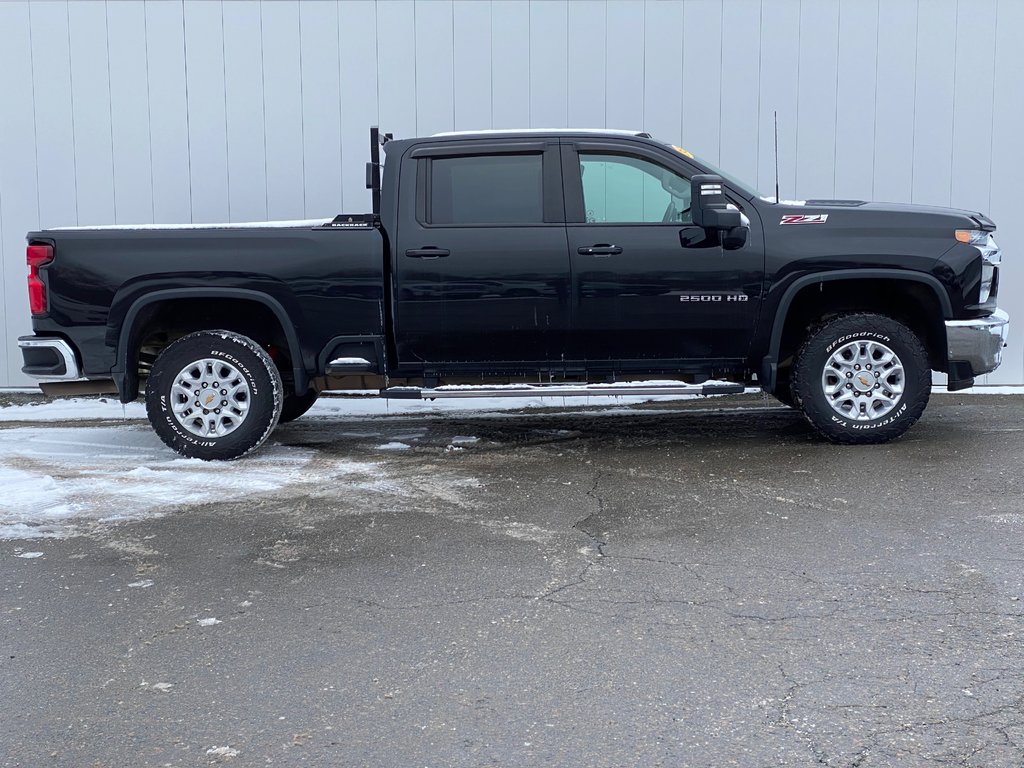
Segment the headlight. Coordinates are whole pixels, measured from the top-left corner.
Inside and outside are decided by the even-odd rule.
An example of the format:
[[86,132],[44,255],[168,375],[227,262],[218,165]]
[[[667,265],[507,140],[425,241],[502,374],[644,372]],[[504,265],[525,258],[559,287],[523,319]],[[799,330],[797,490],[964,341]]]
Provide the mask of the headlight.
[[980,230],[956,230],[955,236],[958,241],[976,247],[983,259],[982,275],[979,299],[979,303],[986,303],[990,296],[997,268],[1001,261],[1001,252],[991,232]]

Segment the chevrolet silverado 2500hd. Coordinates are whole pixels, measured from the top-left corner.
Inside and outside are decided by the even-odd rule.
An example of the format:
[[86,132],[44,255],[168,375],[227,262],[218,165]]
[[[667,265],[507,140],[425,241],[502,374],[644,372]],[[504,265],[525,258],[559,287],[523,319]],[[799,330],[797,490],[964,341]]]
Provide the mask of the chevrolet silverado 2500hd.
[[[1009,319],[997,306],[1001,255],[988,217],[971,211],[847,200],[778,203],[684,151],[636,131],[488,131],[396,140],[373,129],[367,175],[373,212],[314,222],[166,227],[52,229],[29,233],[27,254],[33,335],[20,339],[25,371],[52,392],[117,390],[123,403],[135,400],[144,385],[148,416],[163,441],[183,455],[205,459],[234,459],[259,446],[278,423],[299,417],[325,388],[375,388],[388,397],[735,392],[752,383],[802,412],[820,434],[839,443],[878,443],[900,436],[920,417],[928,401],[932,370],[948,373],[949,390],[961,389],[999,365]],[[652,376],[686,382],[674,387],[651,385]]]

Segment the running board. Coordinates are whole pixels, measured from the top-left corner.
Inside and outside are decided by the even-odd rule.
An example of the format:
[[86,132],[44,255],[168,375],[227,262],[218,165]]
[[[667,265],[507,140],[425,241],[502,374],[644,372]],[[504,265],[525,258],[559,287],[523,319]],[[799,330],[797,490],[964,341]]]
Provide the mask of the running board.
[[563,385],[449,386],[435,388],[395,387],[380,390],[380,396],[389,399],[414,399],[418,400],[456,398],[491,397],[576,397],[602,396],[709,395],[741,394],[746,390],[743,384],[722,383],[706,384],[636,385],[622,384]]

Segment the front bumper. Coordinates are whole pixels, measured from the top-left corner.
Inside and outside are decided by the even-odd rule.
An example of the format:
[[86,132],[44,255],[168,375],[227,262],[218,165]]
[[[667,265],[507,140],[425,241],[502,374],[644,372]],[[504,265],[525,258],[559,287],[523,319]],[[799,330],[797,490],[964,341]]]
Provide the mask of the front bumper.
[[25,374],[42,382],[76,381],[83,378],[73,349],[64,339],[53,337],[24,336],[18,338],[18,345],[21,350],[24,363],[22,370]]
[[970,366],[970,376],[981,375],[995,370],[1001,363],[1002,350],[1006,345],[1009,322],[1009,316],[1004,310],[996,309],[991,316],[966,320],[945,321],[949,363],[965,364]]

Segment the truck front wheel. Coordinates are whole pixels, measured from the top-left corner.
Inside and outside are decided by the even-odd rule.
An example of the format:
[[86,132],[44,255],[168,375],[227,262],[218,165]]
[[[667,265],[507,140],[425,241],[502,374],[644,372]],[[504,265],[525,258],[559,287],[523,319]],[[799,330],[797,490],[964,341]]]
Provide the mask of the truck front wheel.
[[147,413],[152,426],[164,443],[183,456],[205,460],[226,460],[238,458],[260,446],[277,424],[282,411],[283,389],[280,374],[267,352],[252,339],[229,331],[201,331],[181,338],[164,348],[154,362],[146,390]]
[[816,431],[835,443],[865,444],[886,442],[902,435],[919,419],[929,400],[931,377],[926,351],[916,334],[900,322],[880,314],[858,313],[834,319],[811,331],[797,355],[793,368],[792,392],[800,409]]

